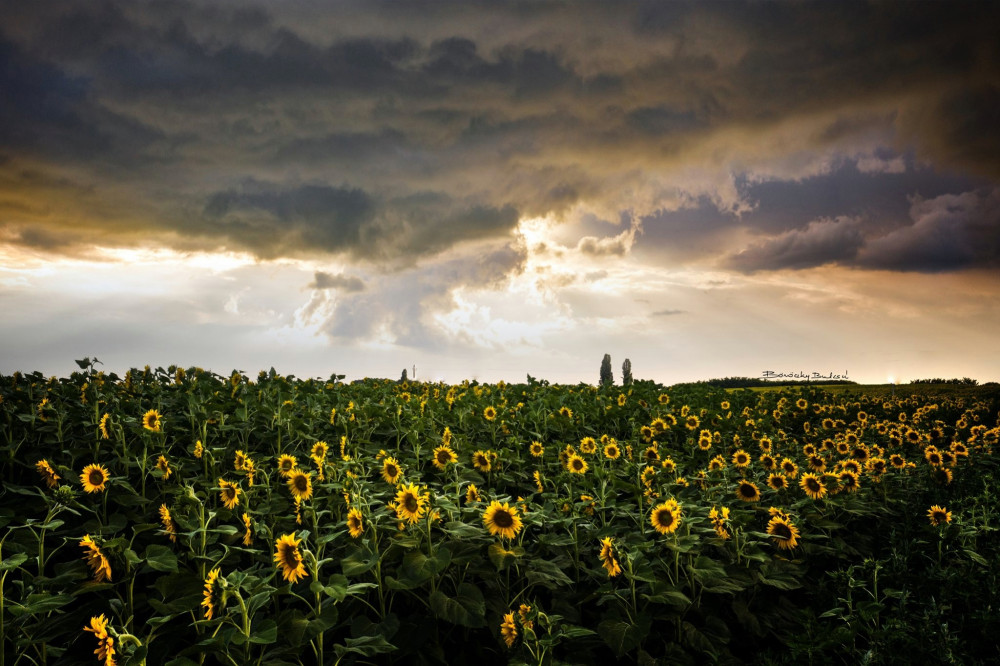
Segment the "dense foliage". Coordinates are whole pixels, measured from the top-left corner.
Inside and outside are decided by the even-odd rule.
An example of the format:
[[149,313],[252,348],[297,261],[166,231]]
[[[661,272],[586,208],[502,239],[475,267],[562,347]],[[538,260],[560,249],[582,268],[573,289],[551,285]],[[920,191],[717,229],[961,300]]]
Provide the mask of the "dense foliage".
[[372,380],[348,384],[261,373],[257,378],[170,367],[104,375],[88,363],[67,379],[47,379],[39,374],[0,376],[0,528],[0,631],[4,664],[172,664],[531,663],[978,663],[998,655],[997,437],[997,396],[894,395],[846,386],[835,395],[815,389],[729,392],[705,386],[672,389],[639,380],[630,387],[552,386],[532,379],[525,385],[448,385]]

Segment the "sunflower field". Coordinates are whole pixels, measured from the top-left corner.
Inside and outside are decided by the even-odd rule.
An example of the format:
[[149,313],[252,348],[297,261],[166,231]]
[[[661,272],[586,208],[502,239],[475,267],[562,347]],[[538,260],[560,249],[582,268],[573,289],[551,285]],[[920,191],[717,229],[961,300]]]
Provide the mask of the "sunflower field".
[[1000,555],[997,453],[1000,396],[986,388],[957,394],[890,394],[887,389],[728,391],[637,382],[627,387],[564,386],[542,382],[450,385],[380,380],[299,379],[268,372],[222,376],[196,368],[132,369],[123,376],[101,372],[88,359],[68,378],[47,378],[38,373],[0,376],[0,664],[606,664],[987,663],[1000,655]]

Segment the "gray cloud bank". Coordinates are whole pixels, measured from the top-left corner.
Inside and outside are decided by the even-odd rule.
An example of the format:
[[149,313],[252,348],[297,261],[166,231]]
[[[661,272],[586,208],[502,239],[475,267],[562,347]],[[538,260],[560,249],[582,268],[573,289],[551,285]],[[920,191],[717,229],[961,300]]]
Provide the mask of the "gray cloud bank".
[[[380,3],[103,2],[17,3],[6,8],[0,44],[0,241],[58,253],[95,242],[128,245],[154,241],[182,248],[247,250],[262,258],[338,254],[351,260],[405,266],[463,243],[490,240],[504,248],[521,216],[564,215],[579,205],[611,219],[627,210],[638,220],[711,204],[721,234],[735,219],[762,240],[723,260],[739,271],[800,268],[831,262],[895,270],[950,270],[997,261],[995,197],[964,189],[934,194],[888,226],[854,210],[835,210],[782,223],[780,210],[808,186],[802,176],[836,155],[854,155],[860,179],[889,178],[917,163],[993,184],[1000,178],[1000,49],[992,27],[1000,23],[1000,6],[992,3]],[[581,239],[577,248],[588,254],[618,256],[659,238],[649,224],[637,222],[617,237]],[[711,222],[691,215],[677,236],[712,238]],[[788,191],[766,199],[766,184],[786,184]],[[738,184],[752,183],[763,195],[753,201]]]

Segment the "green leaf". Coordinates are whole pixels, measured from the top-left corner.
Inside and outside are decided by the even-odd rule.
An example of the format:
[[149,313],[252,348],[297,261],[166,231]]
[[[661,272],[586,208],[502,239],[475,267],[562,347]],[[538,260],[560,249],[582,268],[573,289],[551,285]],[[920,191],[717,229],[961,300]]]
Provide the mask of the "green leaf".
[[73,601],[74,597],[69,594],[52,595],[47,593],[41,593],[37,594],[29,594],[24,605],[10,604],[6,607],[13,616],[32,615],[43,613],[55,610]]
[[355,638],[348,638],[343,645],[339,644],[334,646],[335,651],[339,659],[348,653],[355,653],[367,657],[372,657],[376,655],[391,652],[397,649],[395,646],[389,643],[380,635]]
[[341,561],[342,571],[347,576],[356,576],[364,573],[370,570],[376,566],[379,558],[365,548],[356,548],[347,554]]
[[627,653],[640,645],[648,632],[648,626],[644,629],[640,626],[619,620],[608,619],[600,622],[597,629],[598,633],[620,660]]
[[277,641],[277,626],[274,620],[268,619],[261,622],[259,626],[253,629],[249,639],[251,643],[262,644],[269,644]]
[[456,598],[449,597],[442,593],[440,589],[435,591],[429,598],[431,608],[436,616],[457,625],[473,628],[485,627],[485,600],[480,590],[470,583],[463,583],[458,586]]
[[4,559],[0,564],[0,571],[6,571],[15,569],[28,559],[27,555],[23,553],[17,553],[8,558]]
[[164,546],[154,544],[147,547],[144,556],[147,565],[154,570],[169,573],[176,573],[178,569],[177,557],[170,549]]

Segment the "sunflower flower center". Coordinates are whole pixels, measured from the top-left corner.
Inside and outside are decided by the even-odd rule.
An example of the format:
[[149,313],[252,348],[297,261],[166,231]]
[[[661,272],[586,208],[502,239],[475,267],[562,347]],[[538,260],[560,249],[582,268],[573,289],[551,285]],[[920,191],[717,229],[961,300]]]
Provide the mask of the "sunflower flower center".
[[513,518],[509,512],[499,509],[493,514],[493,521],[496,526],[502,529],[508,528],[513,525]]

